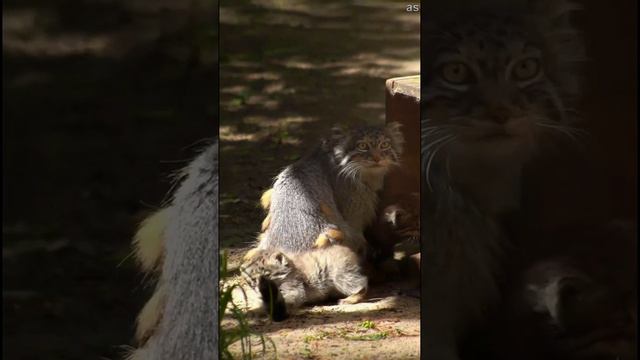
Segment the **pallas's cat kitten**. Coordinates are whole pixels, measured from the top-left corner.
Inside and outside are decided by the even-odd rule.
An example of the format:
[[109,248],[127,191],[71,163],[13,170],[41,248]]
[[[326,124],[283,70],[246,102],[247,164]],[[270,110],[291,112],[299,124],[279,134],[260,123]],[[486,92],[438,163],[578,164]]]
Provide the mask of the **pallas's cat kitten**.
[[572,136],[570,103],[578,94],[579,89],[576,63],[584,58],[580,39],[567,17],[576,7],[564,1],[531,1],[520,9],[515,2],[504,2],[497,10],[486,7],[476,12],[470,7],[465,7],[468,13],[450,13],[451,17],[427,11],[426,35],[423,40],[429,56],[423,57],[422,155],[423,161],[423,219],[422,236],[424,257],[423,282],[424,325],[422,331],[427,343],[424,349],[427,359],[457,359],[460,339],[499,298],[498,282],[501,269],[500,260],[505,250],[505,236],[501,224],[502,217],[519,208],[520,172],[544,139],[554,135]]
[[244,262],[240,268],[241,273],[250,285],[260,293],[263,303],[263,307],[274,321],[280,321],[286,319],[291,311],[305,304],[314,304],[333,298],[339,298],[339,304],[352,304],[362,301],[365,297],[368,285],[368,279],[363,273],[358,257],[349,247],[338,245],[333,245],[328,247],[290,256],[276,249],[254,251],[250,260]]
[[268,213],[263,223],[263,231],[259,238],[258,248],[263,249],[275,248],[290,253],[297,253],[329,245],[336,242],[341,243],[360,253],[366,249],[366,242],[363,233],[364,229],[374,219],[378,196],[377,192],[382,188],[384,176],[391,167],[398,164],[402,150],[403,138],[397,123],[391,123],[384,126],[364,126],[352,129],[334,128],[332,135],[321,141],[320,145],[298,161],[284,169],[276,178],[272,188],[263,195],[262,202]]

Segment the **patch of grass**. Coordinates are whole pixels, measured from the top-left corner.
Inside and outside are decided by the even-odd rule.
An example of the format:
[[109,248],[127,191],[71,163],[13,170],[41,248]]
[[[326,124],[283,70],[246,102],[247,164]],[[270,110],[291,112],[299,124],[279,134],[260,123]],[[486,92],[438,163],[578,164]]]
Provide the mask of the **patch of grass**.
[[320,331],[313,334],[304,336],[303,341],[307,344],[313,341],[317,341],[332,338],[341,338],[346,340],[363,341],[373,341],[385,339],[390,335],[387,331],[378,331],[372,334],[369,330],[375,328],[375,324],[371,321],[364,321],[360,324],[360,328],[365,328],[366,330],[359,330],[351,331],[347,328],[337,329],[331,332],[327,331]]
[[308,342],[322,340],[328,338],[329,334],[328,333],[324,331],[321,331],[313,335],[308,335],[304,336],[303,341],[306,343],[310,343]]
[[361,341],[375,341],[385,339],[387,338],[388,334],[386,331],[382,331],[384,332],[379,332],[371,334],[353,335],[344,335],[343,338],[348,340]]
[[360,327],[367,329],[373,329],[375,328],[375,324],[374,322],[369,320],[364,320],[360,325]]
[[[232,293],[235,288],[243,289],[236,284],[224,284],[229,275],[228,268],[228,255],[226,251],[220,256],[220,280],[221,278],[219,301],[219,344],[220,358],[223,360],[230,360],[234,359],[233,355],[230,350],[231,345],[239,342],[241,350],[241,360],[249,360],[255,358],[255,351],[252,346],[252,338],[257,338],[262,354],[266,353],[267,349],[267,344],[270,344],[274,351],[274,358],[277,358],[275,343],[263,334],[251,330],[247,317],[243,309],[242,309],[233,302]],[[235,326],[228,328],[222,328],[222,322],[228,315],[234,320]],[[243,294],[246,300],[246,295],[242,289]]]
[[284,141],[290,138],[290,133],[285,129],[282,130],[277,133],[278,140],[281,142],[285,142]]
[[301,350],[300,355],[301,355],[303,359],[314,359],[314,357],[310,348],[308,344],[305,344],[304,348]]

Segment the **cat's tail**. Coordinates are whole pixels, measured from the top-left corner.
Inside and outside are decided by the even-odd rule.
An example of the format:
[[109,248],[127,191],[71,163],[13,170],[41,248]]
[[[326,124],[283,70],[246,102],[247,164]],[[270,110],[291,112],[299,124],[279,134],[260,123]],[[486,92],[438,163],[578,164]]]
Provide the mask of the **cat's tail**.
[[258,288],[261,295],[264,308],[274,322],[282,321],[289,317],[287,310],[285,301],[279,289],[277,284],[273,281],[261,275],[258,282]]

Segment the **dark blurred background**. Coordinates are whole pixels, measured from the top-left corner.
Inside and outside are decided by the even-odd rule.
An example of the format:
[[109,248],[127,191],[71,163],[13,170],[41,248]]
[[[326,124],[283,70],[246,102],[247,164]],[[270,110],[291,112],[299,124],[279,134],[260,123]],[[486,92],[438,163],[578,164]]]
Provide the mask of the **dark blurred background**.
[[541,210],[535,215],[539,223],[549,226],[565,225],[571,223],[591,225],[617,218],[636,222],[637,212],[637,75],[638,66],[637,47],[637,0],[619,0],[608,2],[593,0],[581,0],[584,10],[576,13],[575,23],[584,36],[588,59],[585,64],[584,96],[577,109],[582,119],[578,126],[588,131],[589,136],[580,140],[586,147],[585,153],[572,154],[570,150],[554,152],[550,158],[542,160],[532,168],[529,175],[538,183],[537,188],[530,188],[527,197]]
[[120,358],[124,345],[131,342],[135,317],[149,291],[129,256],[131,236],[145,214],[159,206],[170,187],[169,174],[185,164],[202,145],[200,141],[217,134],[218,91],[217,74],[217,3],[212,0],[179,1],[175,0],[23,0],[3,1],[3,357],[9,359],[77,359]]

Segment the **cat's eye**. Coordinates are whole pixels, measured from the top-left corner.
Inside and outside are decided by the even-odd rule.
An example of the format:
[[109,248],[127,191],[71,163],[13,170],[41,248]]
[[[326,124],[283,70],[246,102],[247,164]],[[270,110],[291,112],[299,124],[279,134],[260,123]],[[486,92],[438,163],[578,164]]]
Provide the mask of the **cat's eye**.
[[535,78],[539,75],[541,69],[539,60],[535,58],[526,58],[515,63],[511,71],[511,76],[514,80],[519,81],[524,81],[531,80]]
[[368,149],[368,144],[364,142],[359,142],[356,146],[358,150],[363,151],[369,150]]
[[391,144],[389,141],[383,141],[379,144],[379,148],[383,150],[390,148]]
[[458,85],[467,84],[471,79],[471,71],[467,65],[461,62],[449,62],[451,63],[446,63],[441,67],[440,74],[442,79],[452,84]]

